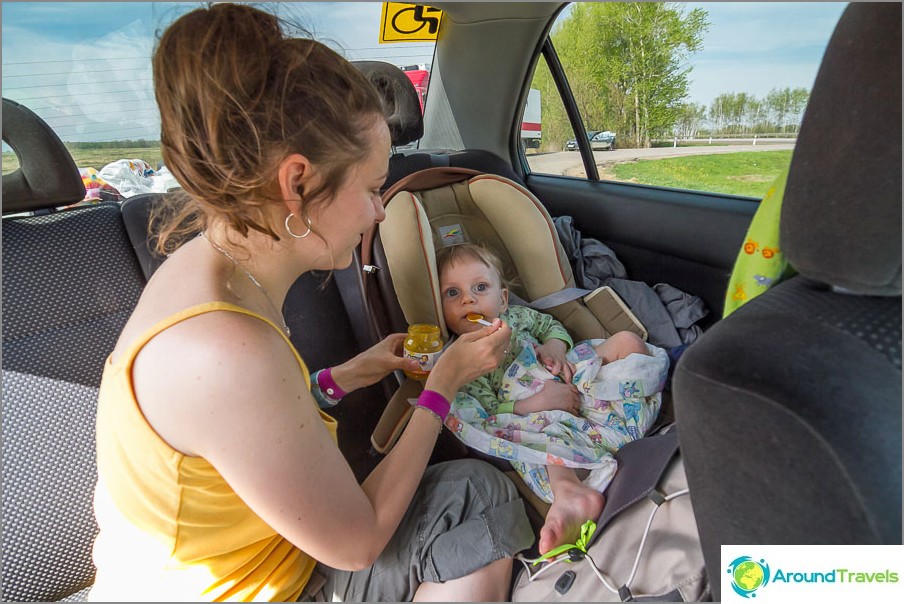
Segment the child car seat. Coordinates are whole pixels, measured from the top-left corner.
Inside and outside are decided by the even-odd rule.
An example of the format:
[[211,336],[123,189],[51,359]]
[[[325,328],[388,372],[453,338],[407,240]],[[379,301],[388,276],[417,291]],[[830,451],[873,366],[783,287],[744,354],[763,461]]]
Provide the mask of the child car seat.
[[[434,247],[427,243],[481,241],[495,250],[506,265],[515,267],[517,280],[513,293],[526,300],[535,300],[575,285],[568,257],[559,242],[552,220],[540,202],[524,186],[509,164],[494,154],[479,150],[432,152],[418,150],[391,155],[383,199],[389,213],[379,232],[369,231],[361,247],[361,263],[373,273],[389,262],[389,270],[368,278],[369,303],[378,338],[403,329],[412,322],[429,322],[440,326],[444,339],[448,337],[438,299],[438,284],[429,279],[435,275]],[[354,65],[366,75],[381,97],[394,148],[418,140],[423,132],[423,118],[415,89],[402,69],[379,61],[355,61]],[[574,301],[558,305],[550,311],[578,338],[604,337],[621,329],[631,329],[646,338],[646,332],[625,306],[613,302],[614,295],[599,297],[608,303],[607,326],[618,317],[628,318],[607,331],[582,303]],[[413,190],[421,207],[427,207],[435,229],[418,232],[419,216],[413,205],[402,206],[413,197],[404,193]],[[411,242],[423,242],[425,246],[405,247]]]
[[[404,318],[383,331],[404,331],[407,325],[421,323],[438,325],[445,341],[450,337],[443,315],[435,253],[442,247],[468,242],[482,244],[493,250],[508,268],[506,277],[513,281],[510,292],[522,300],[535,301],[575,287],[575,283],[570,263],[550,216],[538,199],[526,188],[504,177],[462,168],[427,168],[405,178],[384,194],[386,217],[375,232],[368,233],[362,247],[362,258],[366,265],[375,257],[381,282],[368,279],[368,302],[377,321],[384,310],[398,308]],[[627,329],[645,336],[644,328],[610,289],[595,298],[592,311],[582,300],[571,299],[546,310],[562,323],[576,340],[607,338],[613,333]],[[417,396],[419,385],[408,380],[394,395],[372,435],[372,443],[377,452],[386,453],[392,446],[412,413],[407,399]]]
[[[476,150],[444,153],[416,151],[391,156],[389,174],[383,198],[387,213],[386,220],[365,235],[360,252],[369,325],[379,338],[393,332],[404,332],[408,324],[428,322],[440,326],[444,339],[449,335],[443,318],[435,256],[436,250],[444,244],[479,241],[495,250],[516,280],[511,292],[524,300],[534,301],[556,295],[576,285],[569,258],[560,242],[555,225],[540,201],[524,186],[509,164],[489,152]],[[547,309],[578,339],[602,338],[620,330],[629,329],[646,339],[646,330],[609,287],[587,303],[574,299]],[[399,371],[399,385],[371,435],[371,443],[377,453],[386,453],[393,446],[414,410],[408,401],[417,397],[423,383],[402,379]],[[509,474],[522,496],[531,504],[527,509],[538,527],[549,505],[537,498],[515,474],[508,463],[468,449],[448,431],[443,431],[433,458],[473,456],[485,459]],[[400,70],[377,65],[360,65],[383,96],[414,93],[406,76]],[[398,132],[418,132],[423,118],[419,110],[405,112],[401,108],[415,105],[384,97],[385,106],[391,108]],[[380,81],[384,78],[395,78],[399,86]]]

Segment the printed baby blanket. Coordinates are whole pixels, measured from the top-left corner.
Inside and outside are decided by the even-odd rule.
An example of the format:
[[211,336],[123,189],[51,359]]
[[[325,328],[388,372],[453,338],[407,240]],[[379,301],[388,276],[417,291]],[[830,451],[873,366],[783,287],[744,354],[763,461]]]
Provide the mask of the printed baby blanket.
[[[545,466],[554,464],[591,470],[584,483],[602,493],[614,475],[617,463],[611,455],[625,444],[643,436],[653,423],[660,409],[661,393],[667,377],[669,360],[663,349],[647,344],[650,355],[633,354],[604,366],[593,348],[605,340],[592,340],[579,343],[567,354],[567,359],[577,366],[573,381],[583,396],[579,415],[557,410],[539,412],[521,416],[510,413],[491,414],[491,408],[464,392],[458,392],[445,425],[468,446],[488,454],[509,460],[534,493],[548,503],[553,499]],[[548,379],[557,379],[538,361],[533,340],[523,338],[521,351],[506,371],[497,396],[501,402],[516,402],[537,393]]]

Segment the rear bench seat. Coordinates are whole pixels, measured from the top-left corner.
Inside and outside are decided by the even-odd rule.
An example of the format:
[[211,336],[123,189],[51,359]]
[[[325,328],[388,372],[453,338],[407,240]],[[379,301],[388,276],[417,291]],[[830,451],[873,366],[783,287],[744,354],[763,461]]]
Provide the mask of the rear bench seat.
[[[36,114],[20,104],[3,98],[3,140],[16,151],[21,169],[3,176],[2,359],[2,597],[3,601],[85,600],[95,574],[90,552],[97,529],[91,508],[95,478],[95,409],[103,364],[137,302],[145,284],[161,260],[147,251],[147,215],[158,195],[138,195],[121,204],[109,202],[55,211],[84,199],[85,190],[73,160],[57,136]],[[312,371],[351,358],[368,339],[352,329],[336,282],[351,274],[342,270],[323,288],[323,275],[305,274],[290,290],[285,309],[293,340]],[[336,410],[340,445],[359,479],[364,477],[377,460],[370,453],[369,437],[387,399],[380,385],[353,393]]]
[[[2,515],[2,596],[4,601],[83,599],[95,576],[90,552],[96,528],[91,508],[96,473],[94,443],[96,397],[103,364],[146,284],[122,221],[118,203],[104,203],[52,213],[52,209],[79,201],[86,195],[77,168],[60,140],[40,118],[22,105],[3,99],[3,140],[16,151],[21,169],[3,177],[2,316],[3,335],[2,386]],[[7,216],[27,211],[36,215]]]

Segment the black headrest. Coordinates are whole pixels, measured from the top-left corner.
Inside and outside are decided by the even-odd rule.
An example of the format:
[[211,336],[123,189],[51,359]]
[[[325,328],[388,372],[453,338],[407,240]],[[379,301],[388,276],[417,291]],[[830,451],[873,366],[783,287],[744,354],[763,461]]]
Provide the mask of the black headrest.
[[383,102],[384,112],[389,126],[392,144],[398,146],[413,142],[423,137],[423,118],[418,94],[413,84],[405,73],[395,65],[378,61],[351,61],[353,65],[365,74],[377,90]]
[[20,166],[18,170],[2,176],[2,191],[3,213],[23,212],[68,205],[83,200],[86,192],[81,177],[72,157],[59,138],[43,120],[26,107],[14,101],[2,98],[2,139],[16,152]]
[[791,165],[780,220],[780,241],[789,261],[800,274],[863,295],[901,295],[902,238],[901,55],[901,3],[849,3],[830,39],[806,109]]

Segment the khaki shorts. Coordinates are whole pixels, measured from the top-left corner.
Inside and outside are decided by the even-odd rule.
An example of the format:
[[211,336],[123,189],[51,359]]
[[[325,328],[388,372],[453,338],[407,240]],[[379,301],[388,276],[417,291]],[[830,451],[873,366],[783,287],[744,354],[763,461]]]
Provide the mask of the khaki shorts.
[[372,567],[356,572],[337,570],[319,563],[300,600],[311,601],[411,601],[422,582],[442,582],[462,577],[499,559],[508,558],[532,545],[535,538],[523,502],[510,479],[485,461],[467,459],[447,462],[428,467],[411,503],[396,532]]

